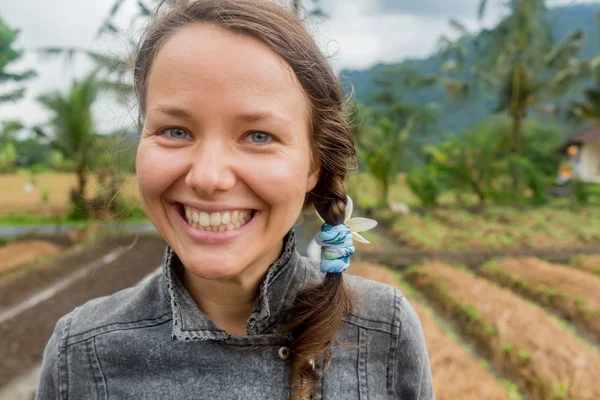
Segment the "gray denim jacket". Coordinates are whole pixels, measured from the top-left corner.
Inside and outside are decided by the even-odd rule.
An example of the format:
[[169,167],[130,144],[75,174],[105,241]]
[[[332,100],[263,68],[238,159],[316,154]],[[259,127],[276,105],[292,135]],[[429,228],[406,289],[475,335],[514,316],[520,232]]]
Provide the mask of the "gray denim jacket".
[[[281,331],[281,320],[297,293],[303,286],[315,283],[324,278],[317,265],[295,252],[295,236],[293,231],[287,235],[283,254],[269,269],[247,325],[247,337],[232,336],[218,327],[204,315],[181,283],[177,272],[182,266],[176,254],[167,246],[161,272],[145,283],[108,296],[92,300],[72,311],[60,319],[45,349],[40,382],[36,399],[162,399],[287,399],[289,363],[288,357],[289,335]],[[344,276],[353,298],[353,311],[344,320],[338,333],[339,343],[333,344],[331,364],[320,383],[315,398],[348,400],[355,399],[381,399],[434,400],[430,368],[421,325],[413,309],[399,291],[389,286],[349,275]]]

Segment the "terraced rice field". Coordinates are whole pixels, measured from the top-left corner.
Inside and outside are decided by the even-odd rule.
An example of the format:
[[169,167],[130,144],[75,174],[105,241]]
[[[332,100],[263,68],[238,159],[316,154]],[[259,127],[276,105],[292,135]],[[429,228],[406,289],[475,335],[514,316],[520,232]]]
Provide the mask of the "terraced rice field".
[[600,342],[600,277],[587,272],[574,269],[567,266],[552,264],[533,257],[522,257],[520,258],[508,258],[489,262],[480,270],[482,274],[490,279],[523,295],[555,311],[563,317],[573,322],[577,327],[595,340]]
[[464,269],[439,263],[431,263],[409,269],[406,275],[407,279],[430,300],[438,311],[459,330],[463,338],[477,347],[498,373],[515,383],[526,397],[535,400],[552,400],[569,399],[592,400],[600,399],[600,387],[598,371],[600,371],[600,354],[595,346],[577,337],[565,327],[565,323],[517,294],[502,288]]
[[509,396],[516,390],[504,384],[482,365],[481,361],[444,331],[434,317],[432,311],[420,303],[416,298],[409,295],[406,286],[402,286],[391,271],[376,265],[364,263],[354,263],[350,269],[351,273],[388,284],[397,288],[401,289],[417,313],[423,326],[431,364],[436,400],[506,400],[518,398]]

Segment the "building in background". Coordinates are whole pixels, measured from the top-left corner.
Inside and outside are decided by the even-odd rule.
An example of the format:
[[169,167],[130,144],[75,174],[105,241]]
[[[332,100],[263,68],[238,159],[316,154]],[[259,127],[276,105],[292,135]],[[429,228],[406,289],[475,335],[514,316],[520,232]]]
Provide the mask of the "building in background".
[[568,161],[560,167],[558,175],[558,184],[565,183],[573,179],[577,179],[587,183],[600,183],[600,124],[592,127],[574,136],[569,137],[561,148],[560,151],[568,157]]

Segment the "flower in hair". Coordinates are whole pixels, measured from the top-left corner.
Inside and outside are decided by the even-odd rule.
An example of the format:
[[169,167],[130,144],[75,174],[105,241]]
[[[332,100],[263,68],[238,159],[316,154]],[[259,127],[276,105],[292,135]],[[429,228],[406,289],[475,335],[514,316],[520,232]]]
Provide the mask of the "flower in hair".
[[353,200],[347,195],[347,200],[344,223],[337,225],[330,225],[326,223],[321,216],[317,213],[320,220],[325,223],[321,226],[321,231],[309,245],[307,251],[310,258],[314,260],[320,260],[321,264],[321,271],[335,273],[343,272],[349,265],[349,258],[355,251],[353,244],[353,240],[362,243],[371,243],[358,233],[373,229],[377,224],[375,220],[357,217],[353,218],[351,217],[353,210]]

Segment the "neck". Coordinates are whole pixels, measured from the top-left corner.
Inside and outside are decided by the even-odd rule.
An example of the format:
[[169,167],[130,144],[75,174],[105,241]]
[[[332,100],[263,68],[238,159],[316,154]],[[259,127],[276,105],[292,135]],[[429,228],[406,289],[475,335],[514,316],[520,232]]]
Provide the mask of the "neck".
[[259,295],[260,287],[269,268],[281,255],[283,244],[280,243],[256,261],[242,269],[238,275],[230,278],[218,280],[208,280],[193,274],[184,267],[181,278],[183,284],[202,312],[214,322],[219,327],[232,335],[241,336],[247,335],[247,321],[252,312],[254,304]]

